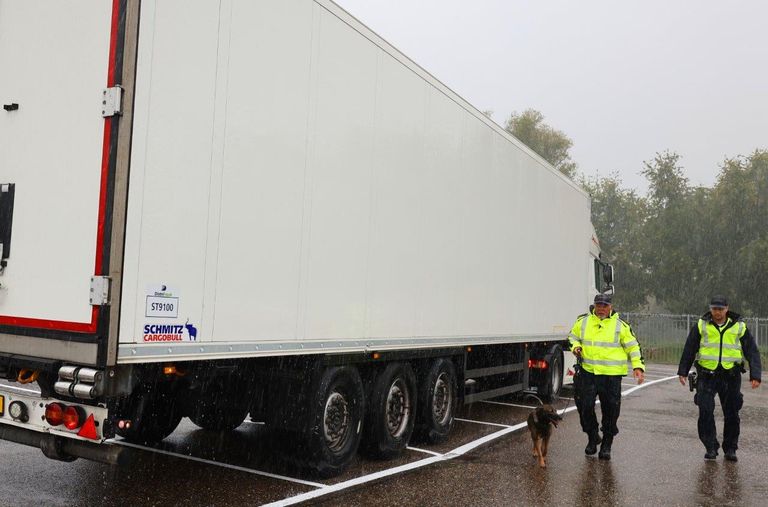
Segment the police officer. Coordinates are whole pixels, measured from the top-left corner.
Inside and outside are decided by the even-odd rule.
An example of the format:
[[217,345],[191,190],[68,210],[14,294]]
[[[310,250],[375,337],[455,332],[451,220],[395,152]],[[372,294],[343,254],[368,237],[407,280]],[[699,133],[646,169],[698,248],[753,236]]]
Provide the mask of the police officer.
[[695,358],[698,381],[695,401],[699,408],[698,435],[706,450],[705,459],[716,459],[719,447],[714,418],[714,395],[719,396],[724,415],[723,449],[726,460],[737,461],[738,438],[740,431],[739,411],[744,403],[741,391],[741,376],[744,358],[749,362],[751,388],[756,389],[761,383],[761,359],[754,339],[739,314],[729,311],[727,299],[719,295],[710,299],[710,311],[702,316],[689,332],[679,364],[678,372],[680,383],[685,386],[687,376]]
[[[640,347],[629,325],[619,318],[619,314],[613,311],[611,296],[607,294],[598,294],[594,299],[594,305],[590,306],[589,312],[578,317],[569,336],[572,352],[581,360],[581,370],[575,383],[575,398],[582,428],[588,436],[588,443],[585,449],[586,455],[594,455],[597,451],[597,445],[602,443],[599,454],[600,459],[610,460],[611,448],[614,437],[618,434],[617,421],[620,413],[621,395],[621,379],[628,374],[627,361],[632,361],[633,374],[639,384],[643,383],[645,368]],[[602,425],[603,437],[600,437],[595,410],[596,396],[600,399],[602,415]]]

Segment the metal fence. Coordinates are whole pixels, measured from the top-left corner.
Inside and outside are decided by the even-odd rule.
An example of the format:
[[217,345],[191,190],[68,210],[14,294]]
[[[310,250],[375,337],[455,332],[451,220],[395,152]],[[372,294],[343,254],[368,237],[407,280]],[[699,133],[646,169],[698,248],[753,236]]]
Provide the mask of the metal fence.
[[[631,313],[622,313],[621,317],[630,324],[641,345],[646,362],[657,363],[675,364],[679,362],[687,335],[691,327],[696,324],[700,316],[696,315],[678,315]],[[745,323],[757,342],[764,367],[768,361],[768,318],[744,318]]]

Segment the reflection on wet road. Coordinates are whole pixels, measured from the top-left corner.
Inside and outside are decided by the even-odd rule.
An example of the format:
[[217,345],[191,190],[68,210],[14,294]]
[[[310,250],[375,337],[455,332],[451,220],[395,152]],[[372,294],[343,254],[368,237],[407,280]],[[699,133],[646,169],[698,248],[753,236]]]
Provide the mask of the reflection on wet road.
[[[623,399],[620,432],[614,444],[613,460],[607,462],[583,456],[584,438],[567,391],[557,407],[569,411],[550,443],[549,468],[540,470],[531,456],[528,434],[517,430],[528,415],[533,400],[506,398],[464,407],[449,441],[435,447],[415,441],[402,457],[389,461],[372,461],[360,456],[345,474],[330,481],[306,476],[288,460],[278,458],[289,444],[260,424],[246,423],[232,433],[204,432],[187,421],[164,442],[154,449],[131,449],[136,461],[120,469],[81,460],[69,464],[44,459],[39,450],[0,441],[3,459],[0,504],[81,505],[156,505],[161,504],[213,505],[265,504],[270,502],[291,503],[302,499],[329,504],[368,505],[506,505],[515,504],[548,505],[760,505],[768,492],[768,443],[764,421],[768,419],[768,392],[745,389],[745,407],[742,412],[742,437],[738,463],[705,462],[696,434],[696,413],[689,391],[672,380],[631,392]],[[670,367],[650,367],[648,381],[660,380],[675,372]]]

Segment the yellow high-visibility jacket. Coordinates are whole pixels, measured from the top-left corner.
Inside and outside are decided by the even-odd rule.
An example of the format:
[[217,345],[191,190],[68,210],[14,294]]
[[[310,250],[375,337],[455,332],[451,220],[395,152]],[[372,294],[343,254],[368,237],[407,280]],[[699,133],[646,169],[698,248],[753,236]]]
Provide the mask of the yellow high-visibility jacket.
[[591,308],[590,313],[579,316],[573,326],[569,338],[571,349],[582,347],[582,365],[583,369],[596,375],[611,375],[624,376],[628,374],[627,362],[631,361],[633,369],[639,368],[644,371],[645,367],[639,344],[629,325],[619,318],[619,314],[614,312],[608,317],[601,320]]
[[719,330],[713,322],[700,319],[697,324],[701,338],[699,350],[697,356],[698,364],[709,370],[715,370],[720,363],[725,370],[730,370],[737,363],[743,363],[741,340],[746,331],[746,325],[740,320],[734,321],[729,317],[723,327]]

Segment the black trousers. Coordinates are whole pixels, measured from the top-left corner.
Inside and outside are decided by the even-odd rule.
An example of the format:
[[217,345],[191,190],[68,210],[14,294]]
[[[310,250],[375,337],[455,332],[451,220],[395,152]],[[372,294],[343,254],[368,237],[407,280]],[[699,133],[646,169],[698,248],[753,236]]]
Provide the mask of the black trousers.
[[624,376],[596,375],[582,369],[578,374],[574,382],[575,386],[575,400],[583,431],[591,436],[598,432],[598,424],[595,411],[596,397],[600,400],[602,416],[602,431],[604,436],[612,437],[618,434],[617,421],[620,415],[621,397],[621,381]]
[[719,447],[714,417],[715,401],[715,394],[719,396],[724,415],[724,430],[722,447],[724,451],[734,451],[738,449],[738,440],[740,432],[740,424],[739,411],[743,405],[743,396],[741,392],[741,376],[740,371],[729,372],[720,370],[710,374],[699,368],[697,391],[695,400],[699,408],[698,429],[699,438],[707,449],[718,449]]

